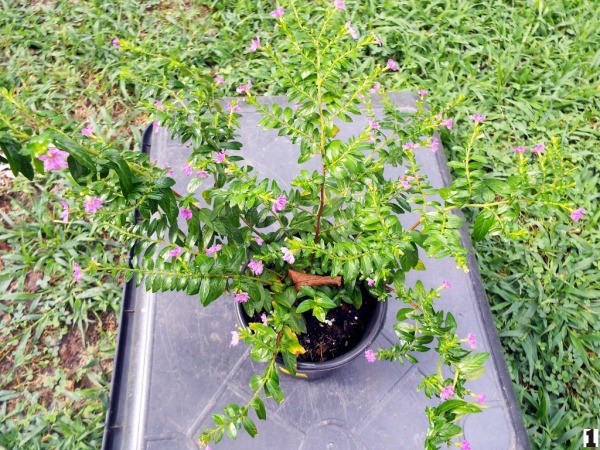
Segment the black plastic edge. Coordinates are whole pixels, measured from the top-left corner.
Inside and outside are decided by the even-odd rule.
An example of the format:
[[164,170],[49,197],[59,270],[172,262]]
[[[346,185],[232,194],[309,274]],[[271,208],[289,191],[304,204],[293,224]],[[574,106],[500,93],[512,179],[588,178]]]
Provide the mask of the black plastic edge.
[[[127,376],[127,371],[123,370],[129,349],[128,343],[131,339],[130,329],[133,325],[133,317],[135,313],[135,297],[133,294],[135,290],[135,281],[132,279],[125,283],[121,304],[120,316],[118,334],[112,373],[108,406],[106,414],[102,445],[101,450],[109,450],[115,448],[114,443],[117,437],[117,432],[121,430],[121,426],[116,423],[117,411],[118,406],[123,404],[120,400],[126,393],[126,382],[123,378]],[[147,126],[142,135],[140,152],[149,154],[151,147],[153,124]],[[135,245],[130,250],[128,256],[128,265],[131,266],[131,261]],[[135,217],[138,221],[138,213],[136,209]]]
[[[468,261],[469,277],[481,315],[486,336],[493,350],[490,354],[494,361],[504,394],[506,399],[510,418],[516,437],[515,448],[522,450],[530,450],[531,446],[527,432],[524,425],[522,414],[504,356],[503,350],[493,318],[488,298],[483,285],[483,280],[479,271],[474,249],[466,225],[462,211],[455,212],[463,219],[463,225],[460,230],[462,242],[468,253]],[[438,168],[445,186],[449,185],[452,181],[444,150],[437,152],[436,157]]]

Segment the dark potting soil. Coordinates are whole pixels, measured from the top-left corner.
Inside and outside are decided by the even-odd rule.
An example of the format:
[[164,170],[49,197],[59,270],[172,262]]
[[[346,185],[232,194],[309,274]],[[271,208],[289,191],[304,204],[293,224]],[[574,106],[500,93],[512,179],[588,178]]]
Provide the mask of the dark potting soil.
[[[358,311],[353,305],[343,303],[340,307],[332,309],[327,315],[325,323],[320,322],[313,316],[311,310],[303,314],[308,332],[298,336],[299,342],[306,351],[304,354],[298,356],[297,361],[302,362],[323,362],[341,356],[354,348],[361,340],[371,320],[377,300],[363,290],[363,303]],[[250,318],[248,322],[260,322],[259,313]]]

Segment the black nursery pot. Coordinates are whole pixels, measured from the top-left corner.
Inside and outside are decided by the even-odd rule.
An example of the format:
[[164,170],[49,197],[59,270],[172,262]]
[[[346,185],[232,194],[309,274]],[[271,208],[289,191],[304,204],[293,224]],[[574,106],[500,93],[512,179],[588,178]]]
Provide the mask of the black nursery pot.
[[[297,366],[297,372],[295,377],[307,380],[315,380],[329,375],[359,357],[364,357],[365,350],[369,348],[380,332],[385,321],[387,309],[387,301],[378,301],[369,295],[367,291],[363,288],[363,306],[367,303],[367,295],[372,300],[371,315],[362,332],[362,336],[356,345],[351,349],[338,357],[321,362],[314,362],[298,361]],[[242,304],[236,304],[236,311],[239,321],[242,326],[247,327],[250,320],[243,307]],[[281,357],[279,355],[277,359],[279,369],[287,375],[291,375],[285,368]]]

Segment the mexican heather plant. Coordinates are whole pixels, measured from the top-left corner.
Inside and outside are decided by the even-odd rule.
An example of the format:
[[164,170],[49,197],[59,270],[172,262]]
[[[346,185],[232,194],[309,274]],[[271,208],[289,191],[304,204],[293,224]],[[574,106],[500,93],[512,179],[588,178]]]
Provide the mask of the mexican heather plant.
[[[175,136],[191,144],[193,152],[184,168],[157,168],[145,155],[118,149],[95,134],[91,124],[55,125],[55,121],[35,114],[9,90],[2,91],[3,106],[27,118],[21,126],[4,119],[1,128],[0,146],[13,171],[32,179],[34,170],[64,172],[74,188],[60,204],[62,221],[89,216],[99,228],[134,246],[133,266],[106,265],[93,261],[72,261],[75,281],[107,272],[137,276],[151,291],[180,290],[199,297],[205,307],[220,297],[242,304],[248,315],[262,314],[262,321],[231,333],[233,347],[241,340],[252,346],[251,358],[266,363],[265,371],[249,380],[253,395],[246,405],[227,405],[224,414],[214,415],[215,426],[199,436],[203,445],[219,441],[226,433],[234,438],[242,427],[252,436],[258,432],[249,412],[253,409],[259,419],[267,418],[261,395],[283,401],[275,359],[280,354],[288,372],[295,373],[297,356],[305,352],[297,338],[305,329],[305,311],[324,323],[328,312],[344,303],[361,306],[361,285],[381,301],[396,299],[407,304],[399,313],[394,328],[399,341],[389,349],[367,350],[365,357],[370,363],[378,360],[418,362],[413,353],[434,349],[439,355],[439,371],[425,378],[420,386],[428,397],[440,397],[440,406],[426,408],[430,426],[424,445],[429,449],[459,438],[462,430],[456,423],[463,415],[481,411],[485,395],[469,391],[465,381],[481,376],[487,355],[470,351],[476,348],[476,336],[458,337],[453,315],[436,310],[434,303],[449,283],[428,290],[418,281],[412,289],[403,284],[407,271],[424,268],[418,249],[433,257],[453,256],[460,268],[467,269],[466,253],[458,232],[462,221],[453,211],[462,208],[478,208],[473,237],[479,240],[489,232],[519,233],[500,217],[514,213],[520,192],[530,192],[537,181],[530,160],[536,157],[543,166],[547,154],[543,146],[515,149],[521,170],[504,181],[487,177],[482,170],[485,159],[476,150],[486,119],[480,112],[472,114],[473,134],[466,146],[465,161],[452,163],[457,177],[448,188],[433,189],[417,165],[416,152],[440,149],[436,131],[455,126],[449,109],[431,112],[423,106],[428,92],[419,91],[418,112],[408,115],[398,112],[378,81],[395,73],[399,65],[391,58],[366,73],[360,70],[360,58],[368,49],[382,44],[377,36],[348,21],[345,3],[337,0],[331,4],[320,2],[298,8],[292,0],[272,12],[273,34],[265,32],[248,42],[248,58],[261,51],[272,62],[273,74],[287,94],[290,106],[261,105],[255,96],[250,78],[236,89],[262,114],[262,126],[277,130],[299,146],[299,164],[315,158],[320,162],[321,171],[300,171],[287,191],[272,180],[262,179],[238,156],[239,100],[220,102],[225,76],[136,47],[115,36],[107,44],[118,54],[143,61],[141,73],[125,72],[124,77],[146,85],[147,108],[156,116],[155,126],[167,127]],[[304,286],[296,292],[288,270],[343,279],[342,287]],[[171,170],[182,170],[190,177],[189,192],[201,187],[207,207],[202,207],[191,194],[184,196],[172,190]],[[338,139],[338,121],[351,121],[363,111],[367,118],[360,134],[344,141]],[[394,180],[384,177],[385,166],[405,166],[406,174]],[[410,211],[419,214],[421,218],[406,230],[397,217]],[[374,99],[384,104],[383,117],[375,117],[372,108]],[[574,210],[571,218],[578,221],[586,211]],[[461,439],[460,446],[468,449],[469,442]]]

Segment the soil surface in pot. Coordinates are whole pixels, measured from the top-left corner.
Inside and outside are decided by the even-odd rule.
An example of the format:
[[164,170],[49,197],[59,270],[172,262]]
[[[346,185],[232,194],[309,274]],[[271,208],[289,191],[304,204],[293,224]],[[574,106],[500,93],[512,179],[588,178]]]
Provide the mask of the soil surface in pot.
[[[339,307],[332,310],[327,314],[325,323],[321,323],[313,316],[311,311],[304,313],[307,329],[307,333],[298,336],[299,342],[307,351],[296,359],[300,362],[323,362],[341,356],[354,348],[361,340],[371,320],[377,300],[363,290],[363,304],[358,310],[352,305],[344,303]],[[260,322],[259,313],[250,318],[249,322]]]

